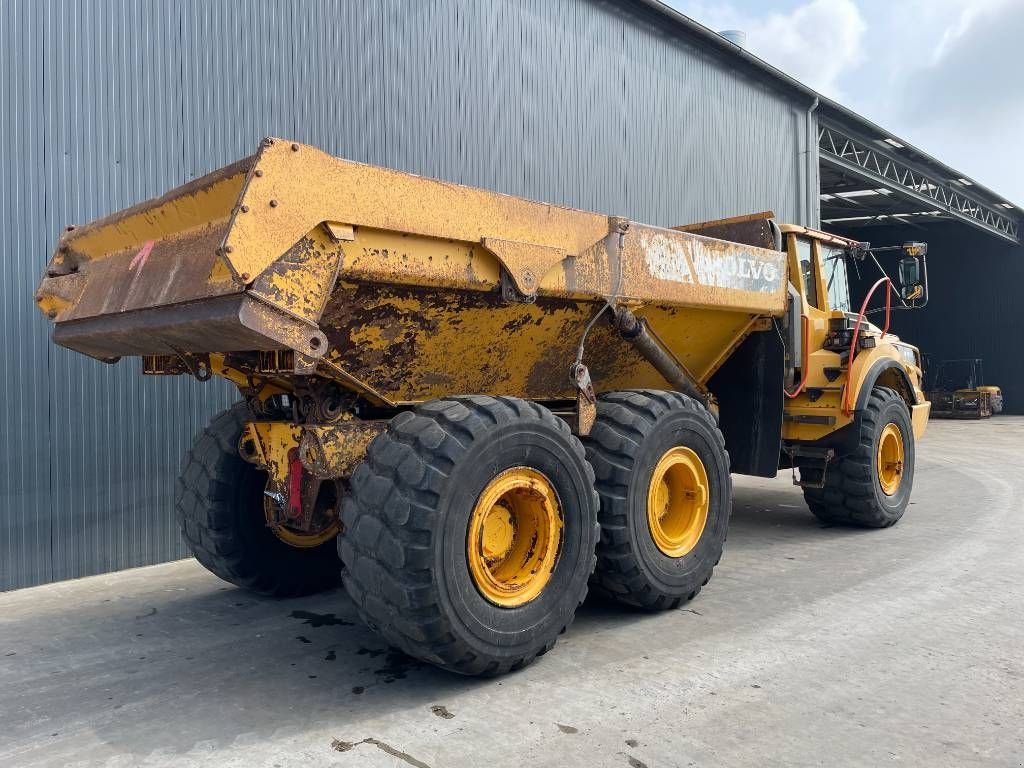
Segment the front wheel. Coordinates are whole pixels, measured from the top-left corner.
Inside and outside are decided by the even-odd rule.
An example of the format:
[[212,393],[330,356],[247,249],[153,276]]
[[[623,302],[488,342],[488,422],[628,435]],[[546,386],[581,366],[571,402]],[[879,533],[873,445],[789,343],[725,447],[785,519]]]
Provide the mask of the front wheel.
[[804,496],[813,514],[825,523],[874,528],[884,528],[893,525],[902,517],[909,502],[913,483],[915,456],[914,437],[909,409],[898,393],[890,388],[875,387],[860,418],[860,430],[855,450],[827,467],[823,488],[804,488]]
[[368,447],[366,458],[355,470],[343,509],[344,534],[338,540],[345,568],[344,584],[365,622],[392,644],[412,656],[466,675],[494,675],[520,668],[550,649],[569,623],[587,591],[597,536],[597,504],[593,473],[581,445],[564,422],[539,405],[515,398],[484,396],[438,399],[396,416]]

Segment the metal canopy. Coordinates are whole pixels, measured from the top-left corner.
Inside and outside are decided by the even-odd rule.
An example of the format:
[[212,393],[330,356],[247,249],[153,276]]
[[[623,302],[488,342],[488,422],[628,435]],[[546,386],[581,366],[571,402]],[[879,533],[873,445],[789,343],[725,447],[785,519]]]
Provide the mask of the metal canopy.
[[699,38],[706,45],[731,55],[737,63],[769,77],[776,85],[807,98],[808,115],[815,114],[819,124],[820,210],[823,225],[833,225],[845,230],[882,225],[907,224],[923,227],[937,220],[962,222],[1005,241],[1020,244],[1022,211],[1000,195],[889,132],[854,111],[822,95],[710,29],[675,10],[660,0],[629,0],[629,4],[642,4]]
[[964,177],[948,178],[955,172],[888,134],[872,139],[836,122],[819,117],[818,141],[820,172],[820,206],[822,223],[847,229],[899,224],[921,227],[938,220],[953,220],[963,222],[1002,239],[1020,243],[1020,212],[1012,205]]

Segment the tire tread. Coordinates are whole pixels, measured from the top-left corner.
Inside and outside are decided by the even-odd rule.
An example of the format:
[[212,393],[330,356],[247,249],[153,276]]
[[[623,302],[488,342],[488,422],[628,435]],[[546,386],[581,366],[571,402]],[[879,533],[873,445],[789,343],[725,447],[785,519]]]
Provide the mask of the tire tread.
[[[676,608],[683,602],[693,599],[700,592],[700,587],[683,598],[664,594],[654,589],[643,572],[630,544],[628,490],[633,473],[636,453],[644,439],[659,420],[672,410],[691,411],[706,422],[729,466],[724,438],[712,414],[687,395],[671,391],[638,389],[611,392],[601,395],[598,404],[598,419],[586,441],[587,453],[596,475],[596,485],[601,502],[599,517],[602,535],[597,550],[597,566],[591,585],[594,591],[607,598],[639,608],[654,611]],[[716,561],[702,580],[705,585],[710,580]]]
[[281,597],[308,594],[335,586],[339,580],[340,564],[330,554],[330,547],[307,552],[289,549],[280,551],[307,555],[296,568],[297,557],[290,557],[284,562],[254,548],[238,526],[239,486],[255,479],[253,470],[238,454],[237,441],[249,413],[245,403],[239,403],[215,416],[208,427],[195,438],[175,485],[175,512],[185,542],[198,561],[208,570],[225,581],[263,595]]
[[[382,635],[386,641],[410,655],[465,675],[496,676],[524,667],[551,648],[572,619],[528,655],[500,662],[478,655],[452,633],[431,584],[431,545],[438,504],[444,483],[471,444],[496,426],[521,420],[540,421],[566,436],[567,443],[585,468],[591,489],[595,480],[582,445],[563,420],[536,403],[509,397],[461,396],[432,401],[394,418],[387,429],[370,442],[365,461],[352,475],[352,491],[343,506],[343,529],[357,532],[372,524],[376,535],[339,537],[340,556],[346,568],[342,579],[363,620]],[[591,554],[590,571],[596,563],[596,555]],[[593,509],[599,503],[593,490]]]
[[812,513],[825,524],[846,525],[870,528],[885,528],[894,525],[902,515],[902,509],[897,515],[877,504],[875,495],[873,465],[875,459],[874,437],[879,428],[879,417],[882,409],[887,403],[895,401],[904,404],[902,397],[895,390],[885,387],[874,387],[861,417],[861,428],[855,451],[837,461],[826,471],[824,488],[804,488],[804,497]]

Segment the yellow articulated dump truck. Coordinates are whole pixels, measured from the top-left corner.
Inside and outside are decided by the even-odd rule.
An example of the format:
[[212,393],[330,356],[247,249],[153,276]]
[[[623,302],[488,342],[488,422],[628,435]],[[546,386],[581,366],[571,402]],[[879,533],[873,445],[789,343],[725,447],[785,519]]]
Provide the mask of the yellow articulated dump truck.
[[927,300],[923,243],[902,246],[898,286],[883,274],[874,304],[886,299],[884,328],[851,309],[846,265],[878,260],[866,244],[775,222],[769,213],[667,229],[550,205],[335,158],[307,145],[267,138],[252,156],[139,205],[63,233],[36,294],[38,305],[55,323],[54,343],[106,362],[139,356],[145,375],[223,376],[243,397],[196,438],[176,487],[176,507],[184,537],[200,563],[228,582],[266,594],[291,595],[329,588],[341,580],[365,621],[395,647],[460,674],[493,675],[522,667],[552,648],[589,589],[642,609],[673,609],[698,594],[721,557],[731,509],[731,472],[770,477],[790,467],[813,513],[828,523],[886,527],[901,518],[912,490],[915,448],[928,419],[919,352],[887,331],[890,306],[913,307]]

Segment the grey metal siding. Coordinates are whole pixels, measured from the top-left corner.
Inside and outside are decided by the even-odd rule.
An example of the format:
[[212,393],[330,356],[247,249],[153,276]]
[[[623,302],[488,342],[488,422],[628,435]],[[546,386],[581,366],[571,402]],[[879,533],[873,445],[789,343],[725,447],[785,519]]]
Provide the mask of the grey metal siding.
[[657,224],[677,224],[769,209],[787,221],[803,221],[799,214],[799,170],[792,165],[801,126],[793,126],[794,108],[805,110],[769,89],[768,85],[741,77],[708,52],[684,39],[667,36],[658,26],[625,23],[624,28],[624,68],[625,140],[622,147],[628,155],[625,207],[627,216]]
[[0,242],[3,270],[0,282],[0,313],[3,337],[0,361],[0,567],[0,587],[48,581],[51,574],[48,398],[46,382],[50,350],[46,342],[46,322],[31,303],[48,245],[44,220],[45,200],[42,170],[44,163],[42,97],[43,90],[42,17],[32,3],[21,1],[5,7],[0,15],[0,133],[5,138],[0,146]]
[[507,192],[667,225],[770,208],[787,220],[801,221],[801,190],[808,182],[799,152],[805,105],[756,77],[733,70],[730,63],[632,3],[562,0],[412,0],[215,2],[202,0],[76,2],[3,0],[0,27],[2,129],[7,140],[0,158],[0,225],[5,273],[0,288],[5,353],[0,361],[0,429],[0,590],[155,562],[185,555],[171,511],[173,480],[192,435],[234,397],[224,384],[142,378],[135,360],[108,367],[49,345],[49,326],[31,302],[35,284],[61,228],[131,205],[252,152],[263,135],[280,135],[321,146],[334,154]]

